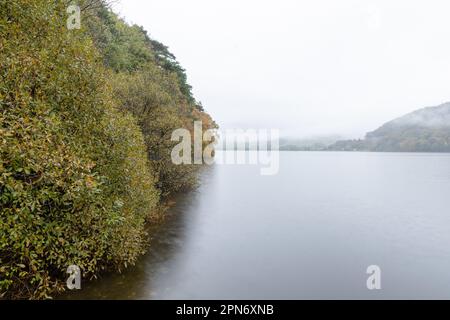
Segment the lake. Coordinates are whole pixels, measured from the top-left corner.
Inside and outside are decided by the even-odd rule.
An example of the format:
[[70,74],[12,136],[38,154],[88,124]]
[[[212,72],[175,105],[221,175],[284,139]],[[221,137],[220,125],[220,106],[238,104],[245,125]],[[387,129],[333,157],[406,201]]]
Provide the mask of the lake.
[[[279,174],[271,176],[262,176],[257,165],[214,165],[204,168],[201,175],[201,185],[198,189],[178,197],[165,222],[153,230],[150,251],[136,265],[120,275],[107,275],[97,281],[82,283],[83,289],[70,295],[74,299],[335,299],[450,299],[450,154],[326,152],[280,152]],[[369,276],[366,271],[371,264],[381,268],[381,290],[367,290],[366,281]]]

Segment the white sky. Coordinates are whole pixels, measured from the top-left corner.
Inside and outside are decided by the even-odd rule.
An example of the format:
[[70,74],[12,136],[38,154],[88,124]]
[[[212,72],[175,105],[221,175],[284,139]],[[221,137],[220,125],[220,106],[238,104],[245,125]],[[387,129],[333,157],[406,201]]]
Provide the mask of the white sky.
[[450,100],[450,1],[446,0],[307,0],[121,0],[114,8],[128,21],[141,25],[148,31],[151,37],[167,45],[187,71],[189,83],[193,86],[195,95],[222,128],[280,128],[282,135],[301,136],[340,134],[349,137],[362,136],[387,121],[419,108],[438,104]]

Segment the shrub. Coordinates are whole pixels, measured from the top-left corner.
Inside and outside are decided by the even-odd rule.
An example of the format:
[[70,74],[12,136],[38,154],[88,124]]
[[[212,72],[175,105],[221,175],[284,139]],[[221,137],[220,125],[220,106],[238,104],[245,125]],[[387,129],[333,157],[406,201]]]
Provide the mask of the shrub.
[[134,262],[143,251],[145,243],[144,221],[158,202],[158,191],[154,188],[155,178],[147,158],[144,138],[131,114],[116,110],[105,72],[91,40],[81,30],[66,30],[65,1],[43,0],[0,1],[0,258],[0,291],[6,298],[45,298],[57,291],[63,290],[68,265],[75,264],[80,267],[84,278],[95,276],[99,271],[111,268],[120,269]]

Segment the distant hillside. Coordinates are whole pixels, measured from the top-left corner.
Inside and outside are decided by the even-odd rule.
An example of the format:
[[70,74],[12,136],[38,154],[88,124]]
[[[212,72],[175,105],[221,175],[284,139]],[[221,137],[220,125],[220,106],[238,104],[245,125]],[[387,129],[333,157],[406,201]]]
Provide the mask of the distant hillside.
[[301,138],[303,139],[297,138],[293,138],[285,137],[280,139],[279,149],[283,151],[326,151],[330,145],[334,144],[336,142],[343,138],[339,136],[317,136],[319,137]]
[[365,139],[339,141],[329,147],[328,150],[352,151],[374,151],[397,152],[450,152],[450,102],[438,106],[425,108],[415,111],[404,116],[393,120],[383,125],[375,131],[367,133]]

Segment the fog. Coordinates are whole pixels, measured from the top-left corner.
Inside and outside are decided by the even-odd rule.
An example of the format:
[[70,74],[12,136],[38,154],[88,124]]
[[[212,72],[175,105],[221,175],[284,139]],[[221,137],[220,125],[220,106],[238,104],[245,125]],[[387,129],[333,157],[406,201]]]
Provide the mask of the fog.
[[142,25],[153,38],[167,45],[187,71],[189,83],[193,86],[195,95],[222,128],[273,128],[281,130],[281,135],[301,137],[336,134],[351,138],[361,137],[385,122],[422,107],[437,105],[450,100],[450,34],[450,1],[414,1],[320,0],[312,1],[278,0],[215,1],[207,0],[122,0],[113,7],[128,21]]

